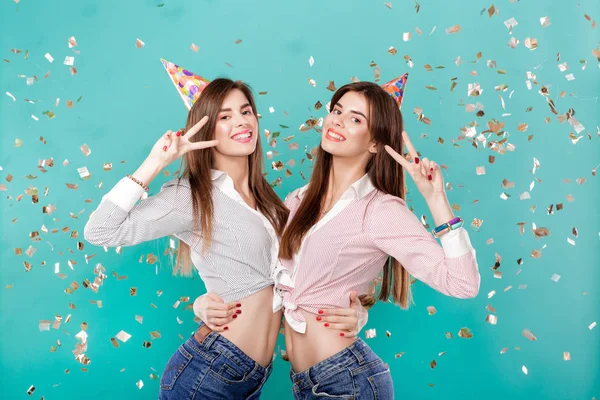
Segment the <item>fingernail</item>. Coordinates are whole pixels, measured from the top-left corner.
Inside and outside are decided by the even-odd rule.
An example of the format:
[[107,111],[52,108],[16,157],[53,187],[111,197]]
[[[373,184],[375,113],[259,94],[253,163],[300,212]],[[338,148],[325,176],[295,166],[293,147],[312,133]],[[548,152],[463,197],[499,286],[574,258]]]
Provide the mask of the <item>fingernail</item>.
[[329,323],[325,323],[324,325],[325,327],[329,327]]
[[433,171],[433,167],[430,167],[430,171]]
[[420,161],[418,157],[415,157],[415,163],[418,164],[419,164]]
[[323,314],[324,313],[323,310],[318,310],[318,311],[319,314]]
[[432,180],[432,175],[428,175],[428,179],[431,180]]
[[233,313],[232,318],[236,319],[234,318],[237,318],[237,314],[234,314]]
[[344,333],[340,333],[340,336],[343,337],[346,335]]
[[224,330],[228,330],[229,329],[226,325],[224,328]]
[[322,319],[322,317],[320,316],[318,316],[316,317],[317,321],[321,321]]
[[163,151],[167,151],[168,147],[166,146],[164,146],[163,149]]
[[176,136],[179,136],[177,137],[181,136],[182,132],[180,131],[179,130],[176,134]]
[[236,306],[237,307],[241,307],[241,303],[237,303]]
[[241,314],[243,312],[240,310],[236,310],[237,315],[238,314]]

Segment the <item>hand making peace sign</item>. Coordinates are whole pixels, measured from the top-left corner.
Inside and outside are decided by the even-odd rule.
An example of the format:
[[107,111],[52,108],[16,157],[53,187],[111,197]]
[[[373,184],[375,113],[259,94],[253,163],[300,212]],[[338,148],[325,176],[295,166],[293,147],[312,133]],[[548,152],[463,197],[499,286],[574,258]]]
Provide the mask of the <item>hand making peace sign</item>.
[[419,160],[418,154],[411,142],[406,131],[402,131],[403,142],[406,146],[412,161],[408,161],[389,146],[385,146],[386,151],[397,161],[412,178],[421,194],[427,199],[431,198],[432,196],[445,195],[444,188],[444,181],[438,164],[425,158]]
[[187,153],[191,151],[213,147],[219,144],[218,140],[205,141],[199,142],[191,142],[190,138],[197,134],[200,130],[208,121],[208,117],[205,116],[189,130],[184,133],[183,129],[176,132],[168,131],[156,142],[151,151],[149,157],[155,159],[161,166],[166,166]]

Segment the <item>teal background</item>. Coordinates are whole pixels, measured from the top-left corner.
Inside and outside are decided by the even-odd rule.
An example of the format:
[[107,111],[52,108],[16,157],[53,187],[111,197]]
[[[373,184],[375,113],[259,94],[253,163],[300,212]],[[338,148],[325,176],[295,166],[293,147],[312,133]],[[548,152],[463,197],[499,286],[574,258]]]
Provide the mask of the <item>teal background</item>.
[[[598,98],[600,87],[598,59],[591,52],[600,42],[599,29],[583,16],[600,19],[600,3],[593,1],[497,1],[498,15],[487,16],[491,1],[421,1],[418,14],[413,1],[393,1],[390,9],[381,1],[112,1],[2,1],[0,7],[0,139],[1,228],[0,308],[0,394],[5,399],[29,398],[26,390],[35,385],[34,398],[56,399],[157,398],[158,380],[167,360],[195,325],[189,303],[173,306],[183,295],[192,299],[206,292],[200,279],[171,278],[167,238],[121,250],[121,255],[87,244],[79,251],[76,243],[83,240],[83,225],[102,197],[122,176],[135,170],[163,131],[184,126],[186,111],[158,58],[163,57],[211,80],[220,75],[247,81],[254,88],[262,115],[261,128],[281,132],[275,149],[273,160],[266,160],[269,181],[283,178],[277,192],[281,197],[305,183],[311,169],[304,150],[318,145],[319,135],[313,130],[303,133],[297,129],[309,117],[323,117],[326,109],[314,110],[316,101],[326,104],[333,93],[326,89],[331,79],[338,88],[352,78],[374,80],[372,61],[381,68],[381,83],[410,71],[403,108],[406,128],[421,154],[449,168],[444,172],[451,204],[459,205],[478,258],[482,282],[479,296],[471,301],[448,298],[418,281],[414,286],[416,306],[406,312],[389,304],[376,304],[366,328],[377,330],[377,337],[367,341],[391,368],[397,398],[498,399],[591,399],[600,396],[600,327],[587,328],[599,319],[599,180],[592,172],[600,163]],[[478,135],[492,118],[505,123],[503,137],[484,132],[488,141],[505,139],[517,148],[501,156],[482,143],[476,149],[469,140],[457,140],[461,128],[475,122]],[[264,390],[264,399],[291,398],[288,363],[281,360],[281,337],[273,373]],[[538,91],[546,85],[560,115],[572,108],[585,128],[577,145],[568,138],[573,126],[559,121]],[[89,366],[81,365],[72,354],[82,322],[87,322]],[[107,277],[97,293],[81,286],[84,279],[93,280],[96,263],[104,265]],[[408,198],[417,215],[432,216],[411,181]],[[293,161],[291,178],[270,168],[271,161]],[[64,317],[60,328],[40,331],[38,322],[58,316]],[[123,329],[133,337],[115,349],[110,339]],[[41,193],[36,205],[27,194],[19,202],[16,198],[32,185]],[[478,82],[484,90],[480,97],[468,97],[467,84]],[[483,117],[465,111],[464,104],[484,104]],[[419,106],[432,122],[430,126],[417,120],[413,108]],[[55,164],[44,173],[37,169],[38,161],[52,157]],[[535,239],[532,226],[549,228],[550,236]],[[71,77],[64,57],[74,55],[77,74]],[[539,47],[532,52],[523,45],[526,37],[537,38]],[[161,333],[149,349],[142,346],[153,330]],[[16,255],[14,249],[33,246],[34,256]],[[92,175],[89,180],[80,180],[77,168],[86,166]],[[531,91],[526,88],[527,70],[537,75]],[[503,22],[513,17],[519,22],[510,34]],[[500,257],[501,280],[493,276],[496,256]],[[290,136],[300,149],[291,152],[283,138]],[[152,252],[160,258],[156,265],[146,264],[145,257]],[[470,328],[473,338],[457,337],[461,327]],[[63,292],[73,281],[81,285],[72,295]],[[538,338],[533,343],[521,333],[529,328]],[[445,29],[459,23],[462,31],[448,35]],[[552,25],[543,29],[538,19],[547,15]],[[520,41],[516,49],[506,46],[512,35]],[[498,317],[496,326],[485,322],[488,313]],[[85,143],[93,150],[87,158],[79,149]],[[41,240],[33,243],[28,233],[38,230]],[[167,177],[161,175],[151,187],[154,192]],[[479,230],[470,225],[475,217],[484,221]],[[543,248],[541,259],[531,258],[532,250]],[[51,215],[41,213],[46,205],[57,206]],[[69,50],[68,37],[75,36],[78,46]],[[514,182],[514,188],[503,189],[503,178]],[[476,175],[476,166],[486,166],[486,175]],[[567,61],[569,69],[562,73],[556,65]],[[518,200],[522,192],[531,192],[531,200]],[[493,90],[499,84],[509,85],[505,93]],[[412,32],[412,40],[403,42],[402,32]],[[529,124],[526,133],[516,130],[519,123]],[[145,48],[135,48],[136,37],[145,42]],[[427,306],[436,306],[437,314],[428,316]],[[415,67],[409,68],[403,55],[409,55]],[[497,68],[488,68],[486,60],[496,60]],[[114,169],[105,172],[102,164],[111,162]],[[53,273],[57,262],[64,279]],[[563,361],[563,352],[571,352],[571,361]],[[77,183],[79,190],[68,189],[66,183]],[[51,64],[43,56],[48,52],[55,58]],[[457,87],[450,92],[451,79],[456,77]],[[197,53],[189,49],[192,42],[200,46]],[[65,107],[68,99],[75,101],[72,110]],[[533,175],[534,157],[541,165]],[[32,264],[31,272],[25,272],[24,261]],[[129,296],[131,286],[137,288],[137,296]],[[562,277],[557,283],[550,279],[554,273]],[[25,77],[39,78],[28,86]],[[507,102],[503,111],[498,94]],[[118,281],[112,272],[128,278]],[[102,300],[102,309],[90,301]],[[42,112],[55,112],[53,120]],[[502,191],[512,196],[502,201]],[[85,255],[97,254],[86,263]],[[571,72],[576,80],[564,79]]]

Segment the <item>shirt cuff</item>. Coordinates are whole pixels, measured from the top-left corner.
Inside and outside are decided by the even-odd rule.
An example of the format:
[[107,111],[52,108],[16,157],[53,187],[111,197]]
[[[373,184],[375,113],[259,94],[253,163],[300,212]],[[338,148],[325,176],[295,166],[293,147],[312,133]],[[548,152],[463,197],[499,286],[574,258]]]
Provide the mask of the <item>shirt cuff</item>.
[[128,213],[133,208],[137,201],[141,199],[146,192],[143,188],[128,177],[124,177],[102,198],[103,200],[107,199]]
[[445,254],[446,258],[457,258],[466,255],[474,250],[471,244],[468,232],[462,227],[446,233],[439,237],[442,246]]

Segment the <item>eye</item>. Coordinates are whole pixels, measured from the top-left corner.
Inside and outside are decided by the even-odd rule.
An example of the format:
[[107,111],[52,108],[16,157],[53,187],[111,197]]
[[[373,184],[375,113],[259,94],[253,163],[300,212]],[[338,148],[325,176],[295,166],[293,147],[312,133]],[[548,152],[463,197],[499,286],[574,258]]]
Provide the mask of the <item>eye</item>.
[[244,115],[251,115],[253,114],[252,110],[246,110],[241,113]]
[[341,110],[340,110],[336,108],[337,109],[335,109],[331,112],[337,115],[341,115]]
[[361,122],[361,120],[355,117],[351,118],[351,120],[355,123],[360,124]]
[[225,120],[229,118],[231,117],[227,115],[224,115],[219,119],[224,120]]

